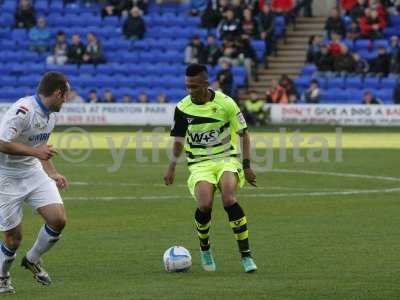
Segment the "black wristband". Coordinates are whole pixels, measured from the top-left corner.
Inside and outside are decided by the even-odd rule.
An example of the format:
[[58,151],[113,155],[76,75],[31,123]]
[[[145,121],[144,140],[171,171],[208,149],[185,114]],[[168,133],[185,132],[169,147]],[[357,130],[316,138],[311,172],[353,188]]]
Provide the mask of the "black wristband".
[[250,159],[243,159],[242,163],[243,167],[243,169],[249,169],[250,167]]

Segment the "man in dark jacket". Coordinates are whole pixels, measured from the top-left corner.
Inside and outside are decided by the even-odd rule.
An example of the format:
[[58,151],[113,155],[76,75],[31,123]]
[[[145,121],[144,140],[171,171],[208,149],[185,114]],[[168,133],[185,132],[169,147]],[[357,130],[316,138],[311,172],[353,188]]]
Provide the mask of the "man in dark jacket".
[[344,37],[346,32],[346,28],[344,23],[337,8],[332,8],[330,16],[326,21],[324,29],[327,31],[327,36],[328,34],[329,39],[331,39],[331,34],[332,32],[336,32],[342,36],[340,37]]
[[15,27],[20,28],[26,28],[28,29],[33,27],[36,23],[36,13],[34,7],[32,7],[30,0],[21,0],[17,9],[15,13]]
[[348,48],[346,45],[342,45],[341,48],[341,53],[335,57],[334,62],[334,71],[337,72],[351,73],[354,71],[355,67],[355,62],[351,54],[349,53]]
[[385,47],[380,47],[378,50],[378,56],[374,59],[371,61],[371,65],[370,72],[380,74],[386,77],[390,71],[390,66],[391,60],[390,56],[387,52]]
[[269,5],[265,4],[262,9],[262,10],[259,15],[258,24],[258,32],[260,32],[260,36],[265,42],[266,55],[270,55],[275,49],[274,35],[275,17],[274,13],[271,10]]
[[317,53],[315,59],[316,64],[318,71],[323,72],[328,72],[333,71],[333,62],[334,64],[333,58],[330,53],[329,54],[328,48],[326,45],[322,45],[321,48],[320,52]]
[[139,8],[138,7],[134,7],[130,12],[130,14],[126,20],[123,25],[123,32],[126,38],[131,39],[141,39],[144,37],[145,29],[145,24],[141,16],[141,12]]
[[83,61],[83,56],[85,52],[85,46],[81,41],[80,37],[77,33],[72,36],[72,44],[68,46],[67,56],[68,58],[68,63],[77,64],[81,64]]

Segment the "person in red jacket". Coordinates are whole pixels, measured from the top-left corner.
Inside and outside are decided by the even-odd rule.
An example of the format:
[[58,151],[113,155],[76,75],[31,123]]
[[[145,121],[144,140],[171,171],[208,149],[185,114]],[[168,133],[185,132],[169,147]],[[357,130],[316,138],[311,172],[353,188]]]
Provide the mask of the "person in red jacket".
[[373,10],[367,9],[366,8],[364,16],[360,18],[360,25],[361,33],[364,38],[374,39],[381,38],[383,29],[386,27],[386,22],[383,18],[379,18],[377,10]]
[[292,0],[272,0],[271,5],[273,11],[277,13],[288,13],[294,9],[294,1]]
[[357,3],[357,0],[340,0],[340,3],[341,7],[346,13],[347,15],[350,12]]

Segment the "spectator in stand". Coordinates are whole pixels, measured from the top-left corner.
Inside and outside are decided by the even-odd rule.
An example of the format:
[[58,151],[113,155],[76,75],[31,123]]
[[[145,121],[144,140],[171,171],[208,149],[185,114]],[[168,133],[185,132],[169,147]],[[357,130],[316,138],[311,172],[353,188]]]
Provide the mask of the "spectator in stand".
[[83,63],[83,56],[85,52],[85,46],[81,41],[80,37],[77,33],[72,36],[72,44],[68,46],[67,56],[68,58],[67,62],[73,64],[79,64]]
[[221,39],[229,38],[233,39],[237,37],[241,32],[241,26],[240,21],[239,19],[235,17],[235,13],[232,9],[228,9],[225,14],[225,17],[223,18],[218,26],[218,32]]
[[211,86],[212,90],[217,91],[223,92],[222,91],[222,90],[220,86],[220,83],[217,81],[213,81],[215,82],[212,82]]
[[238,55],[237,64],[240,65],[244,65],[246,70],[247,76],[247,78],[252,79],[257,79],[257,74],[256,70],[258,62],[258,58],[257,57],[256,52],[252,46],[250,36],[243,34],[241,37],[241,39],[237,41],[237,49]]
[[147,14],[148,9],[148,5],[149,1],[147,0],[124,0],[124,11],[127,12],[131,11],[133,7],[137,7],[145,14]]
[[310,37],[308,44],[308,48],[306,56],[306,63],[315,64],[316,62],[317,55],[320,51],[321,50],[322,40],[321,36],[317,35],[314,35]]
[[15,27],[18,28],[24,28],[29,29],[33,27],[36,23],[36,12],[34,8],[31,4],[30,0],[20,0],[20,1],[15,13]]
[[357,3],[357,0],[340,0],[340,5],[341,7],[345,12],[347,16],[354,7]]
[[317,54],[315,60],[317,68],[319,72],[329,72],[333,71],[333,67],[334,61],[333,57],[330,54],[328,48],[326,45],[322,45],[321,47],[321,51],[318,53]]
[[389,51],[391,59],[391,67],[390,72],[393,73],[400,73],[400,51],[399,40],[398,36],[392,36],[390,40]]
[[293,81],[290,79],[288,75],[284,74],[285,75],[282,75],[279,81],[279,85],[283,88],[284,88],[287,96],[290,103],[294,103],[298,101],[300,98],[300,96]]
[[198,16],[202,14],[206,9],[208,4],[208,1],[206,0],[191,0],[190,5],[190,10],[189,14],[192,16]]
[[259,15],[258,31],[260,34],[261,40],[262,38],[265,42],[265,57],[270,55],[274,50],[274,52],[276,51],[275,47],[274,34],[275,19],[275,15],[271,10],[269,5],[265,4],[262,9],[262,10]]
[[353,57],[349,52],[348,48],[346,45],[342,45],[341,48],[341,53],[334,58],[334,72],[340,73],[342,75],[346,75],[353,72],[355,68],[355,63]]
[[303,99],[306,103],[312,104],[316,104],[320,102],[321,98],[321,89],[320,89],[318,80],[314,79],[312,80],[311,80],[309,88],[305,91],[304,90]]
[[142,13],[140,9],[137,7],[133,7],[128,17],[125,21],[123,25],[123,32],[126,38],[135,40],[139,39],[143,39],[146,30],[145,23],[142,17],[141,18]]
[[354,21],[352,21],[351,26],[347,32],[346,34],[346,38],[350,40],[354,41],[360,38],[361,36],[361,30],[358,24],[358,22]]
[[395,105],[396,104],[400,104],[400,83],[398,82],[394,88],[393,93],[393,97]]
[[369,71],[369,66],[368,62],[357,53],[353,53],[352,56],[353,56],[354,64],[354,68],[353,72],[357,74],[364,75],[368,73]]
[[253,16],[252,10],[248,8],[247,8],[243,10],[243,17],[241,25],[243,34],[245,34],[253,38],[254,38],[258,35],[257,28],[257,24],[256,20]]
[[121,15],[124,10],[126,5],[125,0],[108,0],[101,12],[101,14],[103,18],[109,16],[121,16]]
[[296,17],[303,8],[304,11],[303,13],[304,17],[313,17],[313,9],[312,11],[313,0],[298,0],[294,9],[294,13]]
[[205,63],[214,66],[217,64],[219,59],[222,55],[221,49],[220,48],[216,41],[216,39],[214,35],[210,34],[207,37],[207,42],[206,46],[204,50],[205,59]]
[[68,95],[67,103],[85,103],[85,100],[76,92],[78,91],[71,89]]
[[264,124],[266,120],[265,116],[264,107],[265,101],[259,98],[257,92],[255,91],[251,91],[250,94],[250,99],[245,100],[244,103],[244,116],[248,124],[252,126],[258,127]]
[[57,34],[56,39],[56,43],[53,49],[53,53],[52,55],[47,57],[47,64],[64,65],[67,61],[68,58],[67,55],[68,46],[66,40],[66,36],[64,32],[60,31]]
[[218,64],[222,65],[223,62],[227,62],[231,65],[239,63],[238,62],[238,56],[239,54],[238,50],[234,41],[230,39],[224,39],[223,42],[221,49],[222,54],[218,61]]
[[363,96],[362,104],[368,105],[372,105],[383,104],[383,101],[375,96],[371,91],[366,91]]
[[285,17],[285,21],[287,24],[291,22],[293,18],[294,10],[294,0],[272,0],[271,3],[271,8],[273,12],[277,15],[280,15]]
[[229,62],[226,61],[221,63],[221,70],[218,72],[216,77],[221,89],[223,93],[227,94],[228,96],[232,96],[233,82],[233,75],[231,70],[231,66]]
[[122,102],[126,104],[128,103],[132,103],[132,97],[129,95],[124,95],[122,99]]
[[289,103],[289,99],[285,90],[282,86],[280,86],[277,80],[272,80],[271,83],[271,88],[267,90],[266,95],[266,99],[267,103],[282,104],[287,104]]
[[51,35],[50,31],[46,25],[46,21],[44,17],[39,17],[37,22],[37,26],[34,27],[29,30],[30,49],[33,51],[41,53],[48,51],[50,43],[50,39]]
[[328,37],[330,39],[333,37],[331,36],[332,32],[334,32],[338,33],[341,37],[344,37],[346,33],[346,29],[345,24],[342,19],[339,11],[337,8],[333,8],[331,11],[330,15],[326,21],[324,29],[325,29]]
[[353,21],[359,22],[359,19],[364,16],[365,12],[365,8],[366,10],[368,7],[368,1],[366,0],[357,0],[357,2],[355,6],[354,5],[350,12],[350,15]]
[[341,54],[343,45],[341,41],[341,37],[338,33],[334,32],[332,32],[331,37],[332,35],[332,39],[329,45],[329,52],[332,57],[335,57]]
[[186,64],[197,63],[203,64],[205,62],[206,56],[206,50],[203,43],[198,35],[194,35],[192,38],[191,42],[186,46],[185,51],[185,56],[184,60]]
[[361,33],[364,38],[373,39],[378,39],[382,37],[383,35],[383,30],[386,26],[386,22],[383,18],[378,16],[378,12],[375,10],[366,9],[365,12],[364,16],[360,18],[360,25]]
[[166,95],[162,93],[163,94],[159,94],[157,97],[157,103],[162,104],[168,103],[168,101]]
[[97,90],[93,89],[89,91],[88,102],[91,103],[99,103],[103,101],[100,99],[98,95]]
[[115,103],[116,101],[116,100],[113,95],[111,91],[112,90],[106,89],[104,92],[104,103]]
[[390,67],[391,60],[390,56],[387,52],[385,47],[379,47],[378,52],[378,56],[374,59],[372,60],[370,64],[371,66],[370,71],[373,73],[380,74],[378,75],[382,76],[386,77],[390,71]]
[[147,94],[145,92],[141,92],[138,97],[138,99],[139,103],[144,104],[148,103],[149,102]]
[[230,7],[234,12],[235,17],[240,20],[244,19],[243,18],[243,11],[245,8],[243,1],[239,0],[231,0]]
[[201,18],[201,26],[207,28],[216,28],[222,19],[222,16],[228,8],[229,4],[228,0],[209,0],[208,5]]
[[87,34],[87,39],[88,43],[85,50],[85,54],[83,56],[83,61],[84,63],[95,64],[104,63],[105,61],[103,53],[102,46],[96,35],[91,32]]

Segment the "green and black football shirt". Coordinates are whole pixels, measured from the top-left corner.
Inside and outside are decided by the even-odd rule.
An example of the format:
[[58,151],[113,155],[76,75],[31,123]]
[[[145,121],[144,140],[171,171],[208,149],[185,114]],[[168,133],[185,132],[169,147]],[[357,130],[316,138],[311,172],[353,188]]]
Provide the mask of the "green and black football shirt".
[[171,132],[171,136],[180,137],[185,137],[185,149],[187,158],[189,165],[197,162],[231,156],[239,156],[238,134],[247,128],[246,122],[239,108],[233,99],[223,93],[212,91],[213,95],[211,101],[201,104],[196,104],[192,102],[190,95],[186,96],[177,104],[174,115],[174,123]]

